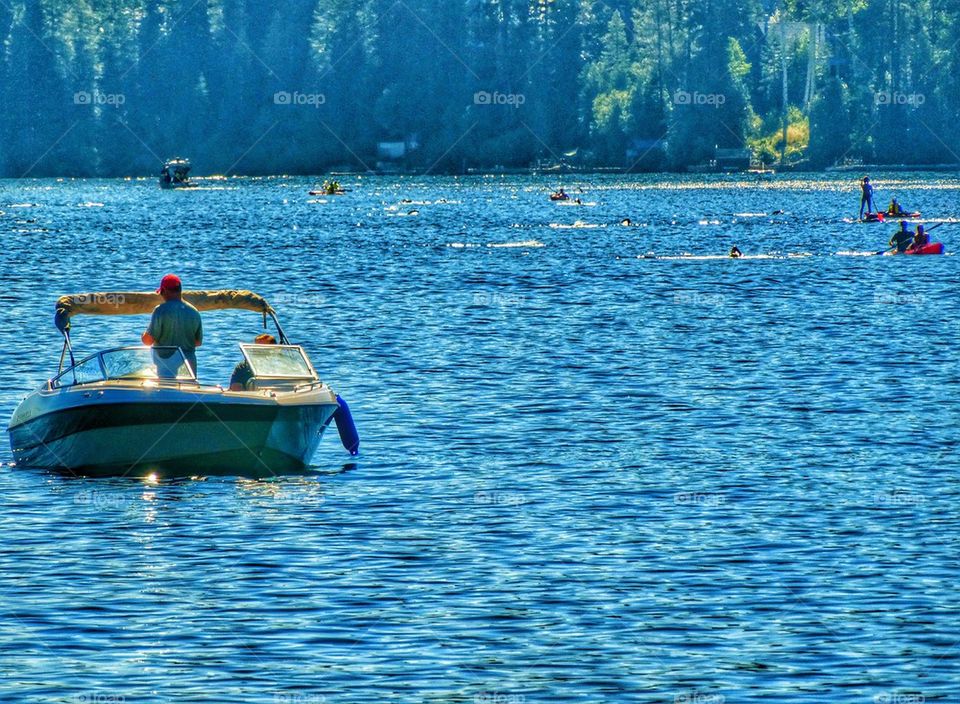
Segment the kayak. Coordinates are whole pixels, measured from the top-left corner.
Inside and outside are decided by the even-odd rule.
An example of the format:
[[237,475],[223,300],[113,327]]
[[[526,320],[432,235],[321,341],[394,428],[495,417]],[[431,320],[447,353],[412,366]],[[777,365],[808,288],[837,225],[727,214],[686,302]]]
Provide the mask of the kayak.
[[945,253],[945,247],[943,243],[939,242],[930,243],[919,248],[910,248],[903,252],[884,252],[885,255],[896,255],[900,254],[909,255],[941,255]]
[[945,246],[940,242],[933,242],[918,248],[910,248],[903,254],[912,255],[924,255],[928,254],[935,255],[942,255],[945,251]]
[[922,217],[920,212],[904,212],[898,215],[894,215],[884,212],[879,212],[877,213],[867,213],[861,221],[864,222],[884,222],[888,220],[909,219]]
[[570,195],[563,195],[554,193],[550,197],[551,201],[565,201],[570,199]]

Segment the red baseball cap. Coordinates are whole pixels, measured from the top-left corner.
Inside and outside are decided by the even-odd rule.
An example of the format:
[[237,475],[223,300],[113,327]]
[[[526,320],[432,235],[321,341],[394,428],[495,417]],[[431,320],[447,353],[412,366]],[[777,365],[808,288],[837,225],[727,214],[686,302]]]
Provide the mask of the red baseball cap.
[[175,291],[182,289],[182,283],[179,277],[173,274],[168,274],[163,277],[160,286],[156,293],[160,293],[170,290]]

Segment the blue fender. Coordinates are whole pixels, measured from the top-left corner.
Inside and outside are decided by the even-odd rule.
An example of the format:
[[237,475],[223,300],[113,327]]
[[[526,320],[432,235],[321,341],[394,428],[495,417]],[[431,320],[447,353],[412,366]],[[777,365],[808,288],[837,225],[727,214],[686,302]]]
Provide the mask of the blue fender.
[[344,447],[351,455],[356,456],[359,452],[360,438],[353,418],[348,405],[338,394],[336,397],[339,407],[334,414],[334,418],[341,441]]

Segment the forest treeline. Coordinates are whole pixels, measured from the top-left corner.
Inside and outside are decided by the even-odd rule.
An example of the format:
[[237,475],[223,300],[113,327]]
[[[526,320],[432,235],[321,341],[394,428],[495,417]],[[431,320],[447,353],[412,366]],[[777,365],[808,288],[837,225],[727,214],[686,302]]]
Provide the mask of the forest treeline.
[[0,31],[3,37],[0,175],[150,175],[171,155],[190,156],[198,173],[317,173],[330,169],[408,168],[443,173],[557,162],[638,170],[682,169],[711,161],[718,150],[748,150],[762,163],[817,168],[840,163],[956,163],[960,131],[960,2],[953,0],[382,0],[6,0],[0,3]]

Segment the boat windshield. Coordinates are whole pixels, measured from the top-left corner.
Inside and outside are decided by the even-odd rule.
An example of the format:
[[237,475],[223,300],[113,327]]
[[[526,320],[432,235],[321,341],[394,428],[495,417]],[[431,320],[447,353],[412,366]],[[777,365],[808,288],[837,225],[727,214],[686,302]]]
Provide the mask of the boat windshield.
[[306,357],[301,347],[286,345],[241,345],[241,350],[255,377],[278,379],[317,379],[316,374]]
[[172,380],[184,382],[196,381],[196,377],[180,349],[176,347],[131,347],[104,351],[91,356],[64,371],[51,382],[52,386],[59,387],[90,383],[111,379],[148,380]]
[[181,381],[189,381],[195,379],[194,375],[181,350],[177,347],[159,347],[147,348],[139,347],[118,349],[100,353],[106,378],[111,379],[173,379]]

